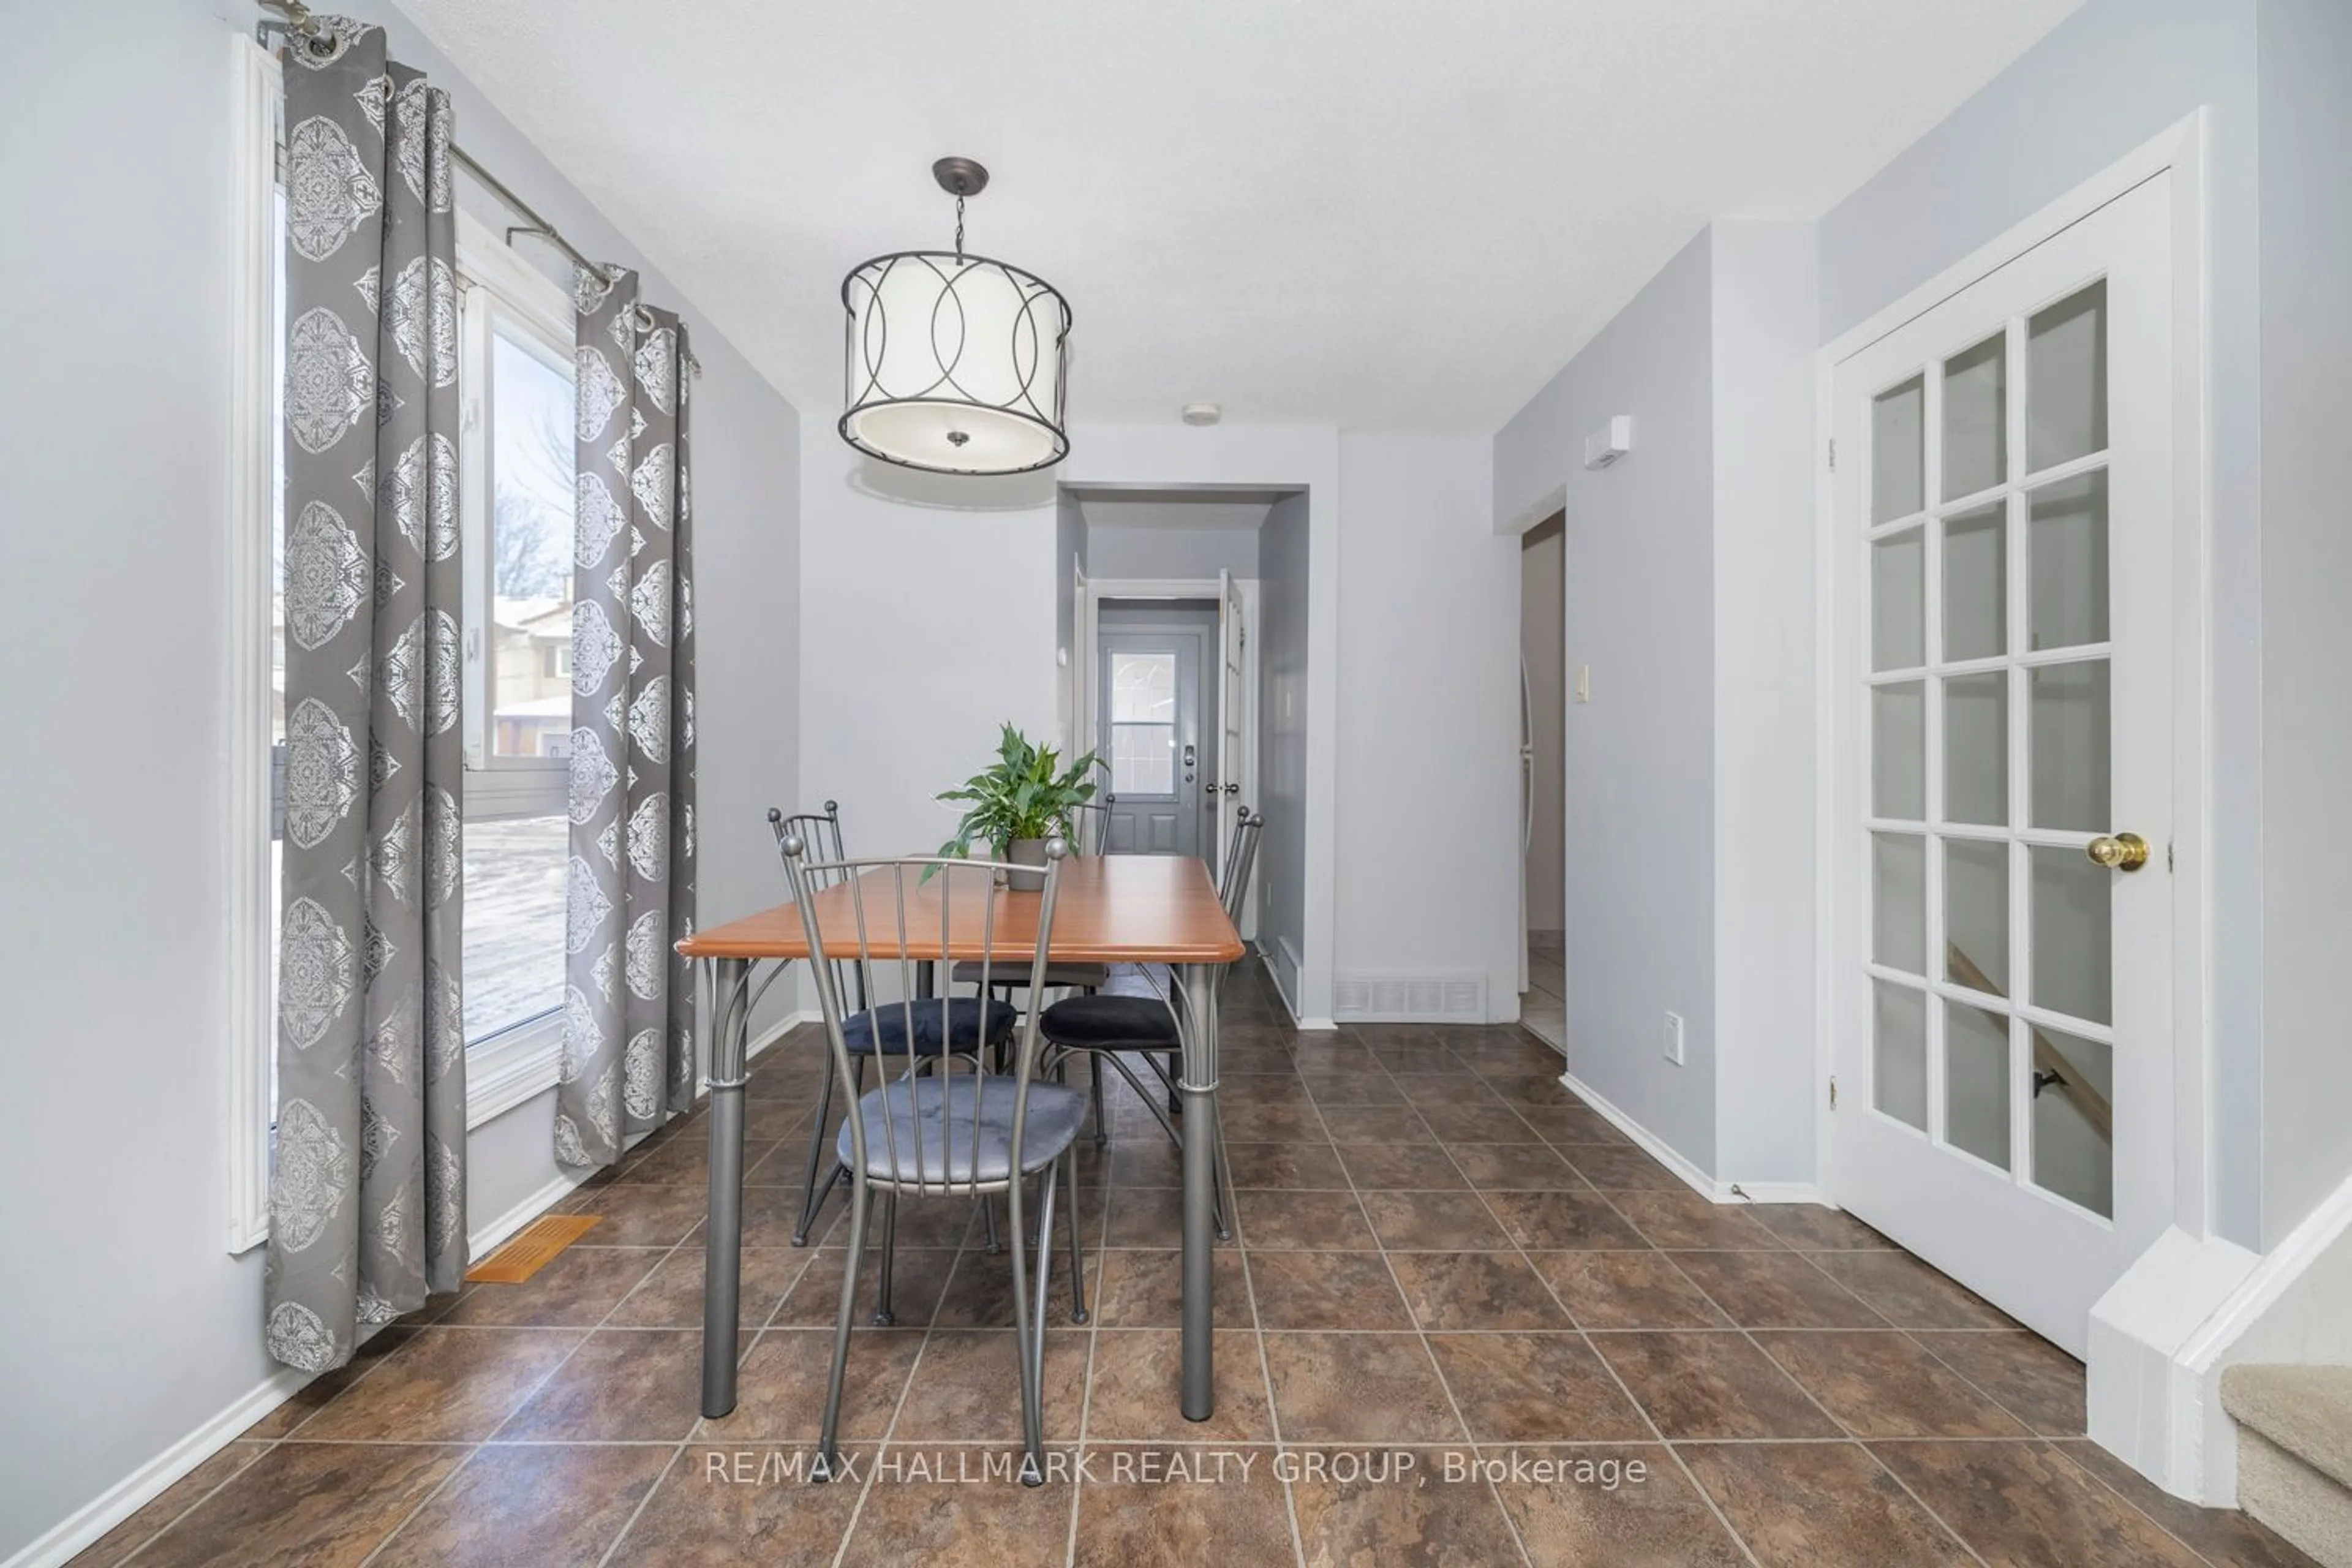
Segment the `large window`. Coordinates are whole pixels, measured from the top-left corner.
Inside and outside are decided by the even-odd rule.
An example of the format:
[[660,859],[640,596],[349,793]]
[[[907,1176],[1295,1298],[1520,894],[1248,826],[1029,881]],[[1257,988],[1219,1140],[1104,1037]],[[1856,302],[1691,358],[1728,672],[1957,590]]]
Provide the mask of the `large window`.
[[564,922],[568,857],[568,762],[572,692],[570,664],[575,474],[572,306],[566,294],[479,226],[461,221],[459,266],[465,290],[460,380],[464,416],[462,531],[467,569],[467,762],[464,971],[466,1031],[470,1047],[499,1047],[537,1059],[557,1046],[565,973]]

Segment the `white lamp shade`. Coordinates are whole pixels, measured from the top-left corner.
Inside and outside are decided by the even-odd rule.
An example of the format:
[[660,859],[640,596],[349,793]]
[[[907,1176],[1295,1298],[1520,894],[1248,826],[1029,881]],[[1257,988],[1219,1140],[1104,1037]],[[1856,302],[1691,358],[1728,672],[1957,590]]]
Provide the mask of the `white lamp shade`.
[[1039,469],[1060,460],[1068,451],[1063,422],[1065,353],[1071,312],[1060,295],[1040,279],[1016,268],[978,257],[917,251],[877,258],[853,271],[845,281],[847,407],[839,426],[845,440],[876,457],[907,467],[949,473],[1001,474]]

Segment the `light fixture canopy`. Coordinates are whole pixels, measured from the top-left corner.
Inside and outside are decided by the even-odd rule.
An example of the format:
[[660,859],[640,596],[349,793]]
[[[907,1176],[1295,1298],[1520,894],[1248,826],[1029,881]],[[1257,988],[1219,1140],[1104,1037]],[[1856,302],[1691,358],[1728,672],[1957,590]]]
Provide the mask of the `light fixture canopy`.
[[1067,455],[1064,397],[1070,309],[1059,292],[1027,270],[963,250],[963,201],[986,187],[989,172],[972,160],[950,157],[933,164],[934,178],[957,202],[955,251],[904,251],[875,257],[845,278],[846,406],[838,426],[844,439],[862,452],[901,467],[953,474],[1013,474],[1051,467]]

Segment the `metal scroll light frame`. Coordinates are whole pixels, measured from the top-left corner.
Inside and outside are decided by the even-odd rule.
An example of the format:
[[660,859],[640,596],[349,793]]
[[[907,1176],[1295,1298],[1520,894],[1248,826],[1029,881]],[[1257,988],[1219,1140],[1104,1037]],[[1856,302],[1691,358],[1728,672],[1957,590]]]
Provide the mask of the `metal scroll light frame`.
[[[504,238],[510,247],[519,236],[538,238],[553,246],[602,289],[609,289],[618,279],[616,271],[591,259],[525,201],[453,141],[448,148],[453,161],[509,210],[526,221],[505,227]],[[300,47],[325,60],[332,58],[344,45],[325,16],[299,0],[256,0],[258,5],[277,15],[258,20],[255,27],[256,41],[264,48],[271,47],[272,34],[283,37],[288,47]],[[643,304],[637,306],[633,324],[638,332],[653,331],[656,322]],[[689,352],[682,356],[688,374],[699,379],[704,371],[698,361]]]
[[[989,170],[973,159],[951,155],[934,162],[933,178],[956,201],[955,248],[950,252],[912,250],[882,254],[862,263],[845,277],[841,293],[845,312],[845,412],[836,426],[843,439],[858,451],[898,466],[964,475],[969,469],[934,469],[866,445],[852,432],[854,416],[875,408],[910,404],[953,403],[1004,414],[1037,426],[1052,437],[1051,454],[1034,464],[988,473],[1024,473],[1049,468],[1066,458],[1067,338],[1074,320],[1066,299],[1055,287],[1024,268],[964,250],[964,206],[989,184]],[[1021,300],[1011,349],[1017,365],[1026,361],[1015,395],[1002,403],[974,396],[955,379],[965,346],[959,287],[965,278],[991,271],[1007,279]],[[882,364],[890,330],[882,285],[900,267],[920,267],[932,272],[940,285],[931,323],[916,323],[916,331],[929,330],[936,354],[940,314],[952,305],[958,315],[955,355],[938,359],[935,376],[924,385],[889,390],[881,385]],[[1050,410],[1034,396],[1034,381],[1047,352],[1055,369]],[[858,304],[861,294],[868,306],[861,337]],[[1039,311],[1050,304],[1051,319],[1040,320]]]

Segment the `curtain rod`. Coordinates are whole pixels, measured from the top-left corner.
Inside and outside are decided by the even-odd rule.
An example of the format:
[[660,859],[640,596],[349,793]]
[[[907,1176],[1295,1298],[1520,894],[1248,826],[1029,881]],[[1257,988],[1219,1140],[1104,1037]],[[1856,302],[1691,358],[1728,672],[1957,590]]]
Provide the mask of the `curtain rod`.
[[[525,223],[506,228],[506,238],[510,247],[515,235],[527,235],[551,243],[577,266],[610,287],[618,279],[614,270],[592,260],[538,212],[452,139],[449,147],[452,161]],[[316,14],[301,0],[257,0],[264,8],[279,13],[279,17],[261,19],[256,26],[257,40],[267,49],[271,32],[284,34],[289,41],[317,39],[322,33]],[[700,377],[702,367],[690,351],[681,356],[690,374]],[[652,320],[642,304],[637,307],[639,316],[647,323]]]

